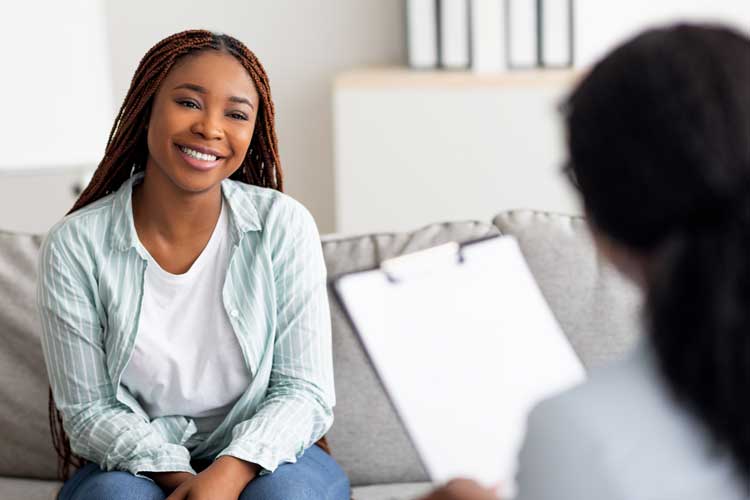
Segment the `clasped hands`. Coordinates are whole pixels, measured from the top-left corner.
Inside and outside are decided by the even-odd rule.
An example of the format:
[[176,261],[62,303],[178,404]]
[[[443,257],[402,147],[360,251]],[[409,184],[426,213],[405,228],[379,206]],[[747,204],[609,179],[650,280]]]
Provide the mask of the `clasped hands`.
[[419,500],[501,500],[498,495],[499,487],[493,488],[485,488],[473,480],[465,479],[455,479],[450,481],[443,486],[423,497]]
[[[164,489],[172,492],[165,500],[237,500],[247,485],[257,476],[260,469],[257,465],[229,456],[222,456],[197,475],[186,472],[173,472],[148,474]],[[419,500],[500,500],[498,493],[499,488],[486,488],[469,479],[454,479]]]
[[161,488],[170,493],[166,500],[237,500],[249,482],[253,480],[258,474],[260,467],[255,464],[241,460],[231,456],[222,456],[197,475],[186,472],[147,473]]

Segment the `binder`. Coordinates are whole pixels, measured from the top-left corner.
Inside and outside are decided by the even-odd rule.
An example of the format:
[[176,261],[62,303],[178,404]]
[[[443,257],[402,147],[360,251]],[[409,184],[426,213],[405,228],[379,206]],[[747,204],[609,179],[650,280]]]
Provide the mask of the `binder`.
[[333,295],[343,309],[432,481],[444,481],[457,476],[473,478],[489,486],[502,481],[505,496],[513,490],[517,454],[521,445],[528,411],[540,400],[560,392],[584,380],[583,366],[565,337],[529,271],[516,240],[510,236],[495,236],[461,244],[451,243],[382,262],[377,268],[345,274],[330,281]]
[[468,0],[439,0],[440,66],[446,69],[467,69],[470,63],[469,8]]
[[565,68],[573,66],[574,58],[574,9],[573,0],[541,0],[539,7],[539,17],[540,21],[539,34],[541,49],[541,66],[549,68]]
[[470,10],[471,56],[471,70],[477,73],[501,72],[507,69],[505,42],[505,13],[503,0],[471,0]]
[[437,0],[407,0],[406,5],[407,31],[407,38],[409,66],[416,69],[429,69],[437,67],[438,63],[437,5]]
[[541,59],[539,39],[539,0],[505,0],[506,14],[506,26],[508,58],[508,65],[510,69],[528,69],[540,66]]

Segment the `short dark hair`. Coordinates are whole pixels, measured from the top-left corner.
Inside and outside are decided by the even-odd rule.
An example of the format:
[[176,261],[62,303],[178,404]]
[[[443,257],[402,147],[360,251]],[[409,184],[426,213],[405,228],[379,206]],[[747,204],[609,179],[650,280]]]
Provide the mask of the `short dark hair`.
[[652,266],[647,279],[647,314],[650,333],[662,373],[678,401],[702,421],[721,450],[731,453],[743,482],[750,487],[750,399],[746,396],[750,383],[750,39],[736,31],[715,25],[677,25],[644,32],[616,49],[595,66],[562,106],[568,133],[569,165],[594,228],[627,248],[646,256]]

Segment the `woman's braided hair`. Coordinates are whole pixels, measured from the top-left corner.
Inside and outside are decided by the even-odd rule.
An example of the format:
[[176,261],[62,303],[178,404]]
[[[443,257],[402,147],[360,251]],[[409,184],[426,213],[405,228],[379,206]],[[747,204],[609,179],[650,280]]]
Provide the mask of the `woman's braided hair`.
[[139,170],[144,169],[147,155],[146,129],[154,97],[161,84],[176,62],[184,56],[207,50],[223,51],[235,57],[247,71],[254,83],[260,98],[255,130],[245,158],[240,168],[230,177],[235,180],[283,191],[283,179],[274,124],[274,109],[267,75],[263,67],[254,54],[241,42],[230,36],[202,30],[189,30],[168,37],[158,43],[148,51],[141,61],[134,75],[128,92],[112,127],[104,156],[87,187],[83,190],[69,214],[116,190],[131,174],[133,168]]
[[[82,192],[69,213],[73,212],[113,192],[136,171],[144,170],[148,154],[146,131],[154,96],[167,75],[181,57],[207,50],[216,50],[231,54],[242,64],[252,79],[260,99],[255,128],[246,156],[241,166],[230,178],[237,181],[283,191],[283,178],[275,129],[275,113],[268,78],[263,67],[254,54],[241,42],[230,36],[202,30],[188,30],[170,36],[159,42],[147,52],[138,65],[125,98],[110,133],[104,156],[87,187]],[[62,425],[62,417],[56,406],[51,387],[49,391],[49,417],[53,443],[58,456],[58,476],[63,480],[68,478],[70,466],[80,467],[85,461],[72,453],[69,440]],[[318,444],[327,450],[327,446],[324,440]]]

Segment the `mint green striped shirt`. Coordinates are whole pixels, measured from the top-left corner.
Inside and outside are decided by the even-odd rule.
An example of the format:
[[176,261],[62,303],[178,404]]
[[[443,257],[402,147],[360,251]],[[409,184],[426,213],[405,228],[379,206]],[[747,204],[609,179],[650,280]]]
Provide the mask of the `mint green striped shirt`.
[[226,179],[220,187],[230,213],[232,253],[224,283],[222,301],[240,345],[252,381],[222,423],[193,449],[184,446],[197,430],[193,419],[179,415],[150,418],[120,379],[133,350],[138,327],[147,259],[139,243],[132,216],[131,196],[133,184],[141,181],[143,173],[134,175],[115,192],[64,218],[49,231],[41,248],[37,298],[42,324],[42,344],[53,393],[74,453],[106,470],[125,470],[139,476],[144,472],[179,471],[195,473],[190,464],[191,458],[216,458],[226,454],[260,465],[266,474],[282,463],[292,462],[328,431],[332,423],[335,400],[332,365],[330,319],[326,288],[326,270],[317,228],[308,210],[291,198],[276,191]]

